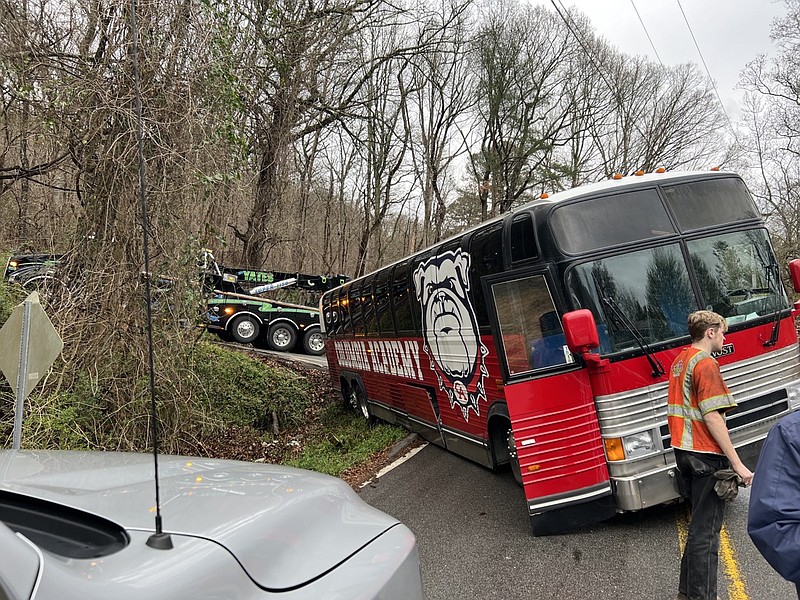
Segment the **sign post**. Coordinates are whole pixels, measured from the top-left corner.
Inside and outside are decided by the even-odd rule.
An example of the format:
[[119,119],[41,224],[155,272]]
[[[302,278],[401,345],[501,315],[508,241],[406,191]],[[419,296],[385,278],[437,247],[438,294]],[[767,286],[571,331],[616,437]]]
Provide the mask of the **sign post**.
[[33,291],[21,304],[16,307],[0,331],[0,348],[11,350],[0,353],[0,368],[15,393],[15,413],[13,437],[13,449],[19,449],[21,444],[21,434],[25,399],[44,376],[63,349],[63,343],[40,303],[38,293]]

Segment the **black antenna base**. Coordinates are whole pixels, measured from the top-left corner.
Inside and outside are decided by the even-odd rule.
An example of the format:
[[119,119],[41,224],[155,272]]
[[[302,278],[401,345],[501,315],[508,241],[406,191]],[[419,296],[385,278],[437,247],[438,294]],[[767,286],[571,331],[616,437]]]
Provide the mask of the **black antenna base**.
[[173,548],[173,544],[170,535],[166,533],[155,533],[149,537],[146,543],[146,545],[152,548],[162,550],[168,550]]

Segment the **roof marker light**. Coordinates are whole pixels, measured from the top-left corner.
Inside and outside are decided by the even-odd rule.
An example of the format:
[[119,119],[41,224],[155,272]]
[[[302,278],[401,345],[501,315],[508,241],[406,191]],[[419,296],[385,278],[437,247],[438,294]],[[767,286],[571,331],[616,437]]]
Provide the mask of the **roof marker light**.
[[635,172],[635,176],[642,176],[646,173],[642,170],[638,170]]
[[548,193],[545,192],[540,195],[541,200],[542,199],[546,199],[550,197]]
[[717,166],[715,166],[710,169],[712,171],[720,171],[720,168]]
[[663,167],[660,167],[655,170],[655,173],[659,173],[659,174],[667,172],[665,171],[667,170]]
[[619,180],[623,178],[623,175],[619,173],[615,173],[612,177],[613,180]]

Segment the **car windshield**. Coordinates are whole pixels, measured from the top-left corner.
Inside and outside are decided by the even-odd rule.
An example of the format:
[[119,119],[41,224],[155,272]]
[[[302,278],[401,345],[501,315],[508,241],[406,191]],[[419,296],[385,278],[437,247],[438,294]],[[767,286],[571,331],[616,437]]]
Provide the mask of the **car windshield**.
[[702,307],[720,313],[732,325],[767,315],[789,307],[788,299],[779,280],[779,271],[765,231],[761,229],[707,237],[687,242],[686,246],[700,294],[699,299],[694,290],[684,256],[678,243],[629,253],[579,264],[569,272],[567,282],[575,308],[589,308],[595,316],[601,341],[600,353],[622,352],[687,336],[686,319],[688,314]]

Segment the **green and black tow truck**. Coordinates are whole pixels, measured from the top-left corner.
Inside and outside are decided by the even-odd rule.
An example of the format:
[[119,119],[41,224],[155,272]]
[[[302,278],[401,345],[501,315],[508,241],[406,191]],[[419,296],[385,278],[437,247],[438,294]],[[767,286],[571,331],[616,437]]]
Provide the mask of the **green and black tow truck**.
[[[344,283],[349,279],[342,275],[329,276],[227,267],[219,264],[209,250],[203,249],[198,266],[202,274],[203,290],[206,301],[205,328],[226,341],[233,341],[279,351],[301,350],[313,355],[324,355],[324,338],[321,332],[318,307],[262,297],[258,295],[286,287],[320,294]],[[10,257],[4,273],[5,279],[29,289],[38,289],[46,285],[60,282],[57,270],[63,255],[38,253],[34,254],[17,254]],[[163,277],[158,280],[166,290],[170,287],[171,279]]]
[[342,275],[327,276],[285,272],[230,268],[218,265],[210,253],[206,251],[205,277],[207,300],[206,328],[210,332],[217,334],[221,339],[279,351],[301,350],[312,355],[324,355],[324,337],[321,331],[318,308],[257,296],[259,294],[284,288],[291,288],[312,292],[325,292],[346,282],[348,278]]

